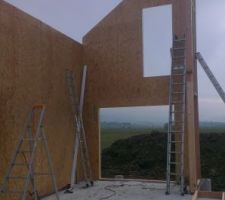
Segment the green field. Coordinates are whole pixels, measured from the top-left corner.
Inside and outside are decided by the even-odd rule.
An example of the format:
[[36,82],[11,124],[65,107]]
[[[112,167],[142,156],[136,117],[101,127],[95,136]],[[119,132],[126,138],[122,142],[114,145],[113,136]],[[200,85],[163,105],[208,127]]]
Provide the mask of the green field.
[[104,148],[110,147],[111,144],[116,141],[120,139],[125,139],[133,136],[145,134],[150,134],[152,130],[153,129],[147,128],[127,128],[103,128],[101,131],[101,149],[106,149]]
[[[150,134],[153,130],[166,132],[162,129],[140,128],[102,128],[101,131],[101,148],[102,150],[108,147],[114,142],[121,139],[125,139],[133,136],[145,134]],[[212,133],[225,133],[225,129],[223,128],[218,128],[212,127],[214,128],[201,128],[200,130],[201,134]]]
[[213,127],[211,128],[201,128],[200,130],[201,134],[208,133],[225,133],[225,128],[219,128],[221,127],[215,128],[217,127]]

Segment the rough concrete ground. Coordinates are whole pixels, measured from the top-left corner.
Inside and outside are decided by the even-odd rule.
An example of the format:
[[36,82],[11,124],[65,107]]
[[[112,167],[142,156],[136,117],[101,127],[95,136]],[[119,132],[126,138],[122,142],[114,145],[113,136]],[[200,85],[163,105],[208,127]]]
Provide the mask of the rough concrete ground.
[[208,198],[198,198],[198,200],[219,200],[221,199],[216,199],[214,198],[215,199],[210,198],[212,199]]
[[[176,185],[172,185],[171,190],[171,195],[165,195],[165,183],[150,183],[135,181],[96,181],[94,186],[86,189],[79,187],[74,189],[74,193],[70,194],[64,194],[64,192],[60,192],[60,200],[181,200],[191,200],[191,195],[180,196],[179,189]],[[56,200],[55,195],[43,199],[46,200]]]

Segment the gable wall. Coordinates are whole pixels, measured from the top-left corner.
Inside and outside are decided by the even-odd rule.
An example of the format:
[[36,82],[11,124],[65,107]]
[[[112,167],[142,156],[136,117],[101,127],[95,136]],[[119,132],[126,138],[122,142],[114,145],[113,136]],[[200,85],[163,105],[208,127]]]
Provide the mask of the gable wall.
[[[124,0],[107,16],[88,33],[83,39],[84,51],[84,62],[88,65],[89,69],[86,110],[85,115],[87,123],[87,131],[88,137],[92,138],[89,145],[91,146],[92,164],[96,178],[100,178],[100,155],[96,157],[95,153],[99,151],[100,141],[99,109],[107,107],[140,106],[168,105],[169,76],[149,77],[143,77],[143,63],[142,14],[142,9],[150,7],[168,4],[172,4],[173,12],[173,33],[180,37],[186,34],[187,44],[187,49],[186,54],[188,71],[188,90],[187,115],[186,162],[186,175],[188,179],[192,180],[192,188],[196,182],[196,177],[200,175],[199,166],[199,161],[198,118],[197,97],[193,97],[196,93],[197,83],[194,59],[195,45],[195,33],[194,14],[193,9],[195,8],[194,1],[190,0],[181,1],[177,0]],[[193,149],[192,153],[189,149]]]

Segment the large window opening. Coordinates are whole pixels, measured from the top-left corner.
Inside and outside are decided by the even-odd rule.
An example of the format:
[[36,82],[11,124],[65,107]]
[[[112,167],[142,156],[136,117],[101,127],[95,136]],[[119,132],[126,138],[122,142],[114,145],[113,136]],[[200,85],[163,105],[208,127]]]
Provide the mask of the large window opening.
[[[201,143],[201,169],[203,178],[210,178],[212,182],[212,189],[215,191],[225,191],[225,125],[225,105],[222,101],[205,73],[202,69],[200,65],[198,65],[198,75],[199,97],[200,128],[201,133],[200,137]],[[224,90],[225,86],[224,78],[225,70],[224,66],[225,60],[224,54],[225,50],[225,43],[224,39],[225,35],[225,26],[224,22],[225,14],[224,12],[225,8],[225,0],[220,0],[214,1],[208,0],[202,1],[198,0],[197,3],[197,43],[198,51],[200,51],[206,60],[215,76]]]
[[171,60],[170,49],[172,46],[172,5],[164,5],[160,6],[143,9],[143,14],[142,21],[143,27],[143,53],[144,73],[144,77],[158,76],[169,75],[170,73]]
[[153,106],[151,107],[140,107],[106,108],[100,109],[100,141],[100,157],[101,162],[100,164],[101,178],[111,178],[122,177],[126,179],[137,179],[160,180],[165,180],[166,164],[166,139],[168,115],[168,106]]

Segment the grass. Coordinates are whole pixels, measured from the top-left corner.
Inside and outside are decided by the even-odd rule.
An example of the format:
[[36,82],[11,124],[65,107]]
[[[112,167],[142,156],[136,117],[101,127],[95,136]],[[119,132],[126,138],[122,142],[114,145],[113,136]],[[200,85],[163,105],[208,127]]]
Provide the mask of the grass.
[[111,146],[112,143],[116,141],[121,139],[125,139],[133,136],[145,134],[150,134],[152,130],[153,129],[147,128],[127,128],[105,128],[101,130],[101,148],[102,150],[106,148]]
[[[147,128],[102,128],[101,131],[101,148],[102,150],[108,147],[114,142],[121,139],[125,139],[133,136],[145,134],[150,134],[153,129]],[[225,129],[223,128],[216,128],[212,127],[214,128],[201,128],[200,130],[201,134],[212,133],[225,133]],[[157,129],[157,131],[166,131],[162,129],[161,129]],[[154,130],[156,130],[155,128]]]
[[225,128],[219,128],[221,127],[215,128],[217,127],[213,127],[211,128],[201,128],[200,130],[201,134],[210,133],[225,133]]

